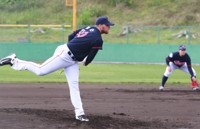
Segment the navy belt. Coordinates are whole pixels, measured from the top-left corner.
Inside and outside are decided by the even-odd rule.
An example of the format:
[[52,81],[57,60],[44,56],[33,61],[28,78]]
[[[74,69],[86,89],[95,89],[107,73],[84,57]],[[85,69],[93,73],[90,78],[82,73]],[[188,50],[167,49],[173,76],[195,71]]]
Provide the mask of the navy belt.
[[68,50],[68,55],[75,61],[77,61],[74,55],[69,51]]

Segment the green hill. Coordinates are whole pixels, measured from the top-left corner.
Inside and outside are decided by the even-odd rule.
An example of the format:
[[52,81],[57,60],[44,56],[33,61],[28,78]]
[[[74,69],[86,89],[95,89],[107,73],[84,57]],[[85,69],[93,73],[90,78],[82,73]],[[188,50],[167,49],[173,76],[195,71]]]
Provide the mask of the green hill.
[[[186,25],[199,25],[200,21],[200,4],[199,0],[137,0],[77,0],[77,20],[78,24],[93,24],[96,17],[100,15],[106,15],[110,17],[117,24],[125,24],[129,23],[141,25],[163,25],[167,26]],[[3,24],[57,24],[70,24],[72,21],[72,7],[66,7],[65,5],[66,0],[5,0],[0,2],[0,23]]]

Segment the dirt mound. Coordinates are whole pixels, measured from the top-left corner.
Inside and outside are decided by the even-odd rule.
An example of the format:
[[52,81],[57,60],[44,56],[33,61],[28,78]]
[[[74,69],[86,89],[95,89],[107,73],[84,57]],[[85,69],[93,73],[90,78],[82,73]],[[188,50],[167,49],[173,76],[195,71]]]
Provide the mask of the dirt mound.
[[[9,121],[10,117],[11,116],[12,116],[12,120],[16,120],[14,122],[6,127],[4,125],[4,129],[10,128],[15,129],[17,129],[23,126],[24,127],[28,127],[32,126],[31,128],[39,129],[37,128],[64,129],[149,129],[164,128],[165,126],[164,124],[157,120],[151,121],[145,121],[133,119],[131,120],[126,120],[118,118],[113,118],[109,116],[107,116],[89,115],[90,121],[88,122],[81,122],[74,120],[74,115],[70,112],[72,111],[62,110],[63,111],[55,110],[51,110],[31,109],[23,109],[12,108],[8,109],[0,109],[0,114],[5,113],[9,115],[3,117],[4,121]],[[118,114],[114,113],[116,115],[120,115],[122,114]],[[23,117],[25,119],[20,119]]]

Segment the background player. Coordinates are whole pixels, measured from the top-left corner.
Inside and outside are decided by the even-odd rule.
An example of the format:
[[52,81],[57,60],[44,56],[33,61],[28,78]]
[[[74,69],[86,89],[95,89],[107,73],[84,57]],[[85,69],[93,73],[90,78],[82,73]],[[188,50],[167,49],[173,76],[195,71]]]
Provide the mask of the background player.
[[180,45],[179,47],[179,51],[177,52],[170,53],[169,56],[166,57],[166,63],[167,65],[166,70],[164,74],[162,79],[162,83],[160,87],[159,86],[159,90],[164,90],[164,88],[165,84],[168,79],[168,78],[173,71],[177,69],[179,69],[185,72],[190,74],[192,83],[192,86],[193,90],[197,90],[199,88],[198,85],[196,78],[196,73],[194,69],[193,70],[190,57],[186,52],[186,47],[184,45]]
[[103,16],[97,18],[96,22],[96,26],[89,26],[78,30],[69,35],[69,40],[67,44],[64,44],[57,47],[52,57],[47,60],[43,63],[41,64],[37,64],[33,62],[26,61],[16,58],[16,54],[13,54],[4,58],[0,60],[0,66],[6,65],[10,64],[12,69],[17,70],[27,70],[34,73],[39,76],[42,76],[53,72],[62,68],[64,68],[64,71],[68,82],[70,93],[70,98],[75,110],[75,117],[77,120],[84,121],[89,121],[89,119],[85,116],[80,95],[79,86],[79,67],[78,62],[82,61],[84,66],[87,66],[93,60],[99,49],[102,49],[103,41],[101,35],[102,34],[108,34],[111,26],[115,25],[109,21],[107,17]]

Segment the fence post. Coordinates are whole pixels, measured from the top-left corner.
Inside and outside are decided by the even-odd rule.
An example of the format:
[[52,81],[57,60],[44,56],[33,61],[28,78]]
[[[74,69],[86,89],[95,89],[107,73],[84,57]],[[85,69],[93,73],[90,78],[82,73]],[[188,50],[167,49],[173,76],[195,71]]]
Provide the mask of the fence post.
[[157,44],[160,44],[160,26],[157,26],[157,30],[156,28],[157,32]]
[[129,34],[127,34],[126,37],[127,43],[129,43]]
[[64,33],[64,25],[61,25],[61,34],[62,32],[61,37],[61,43],[64,43],[64,36],[65,38]]
[[187,37],[188,41],[187,39],[187,44],[190,44],[191,34],[189,30],[188,33],[188,39]]
[[32,42],[30,40],[30,31],[31,27],[29,23],[27,26],[28,28],[27,37],[28,43]]

